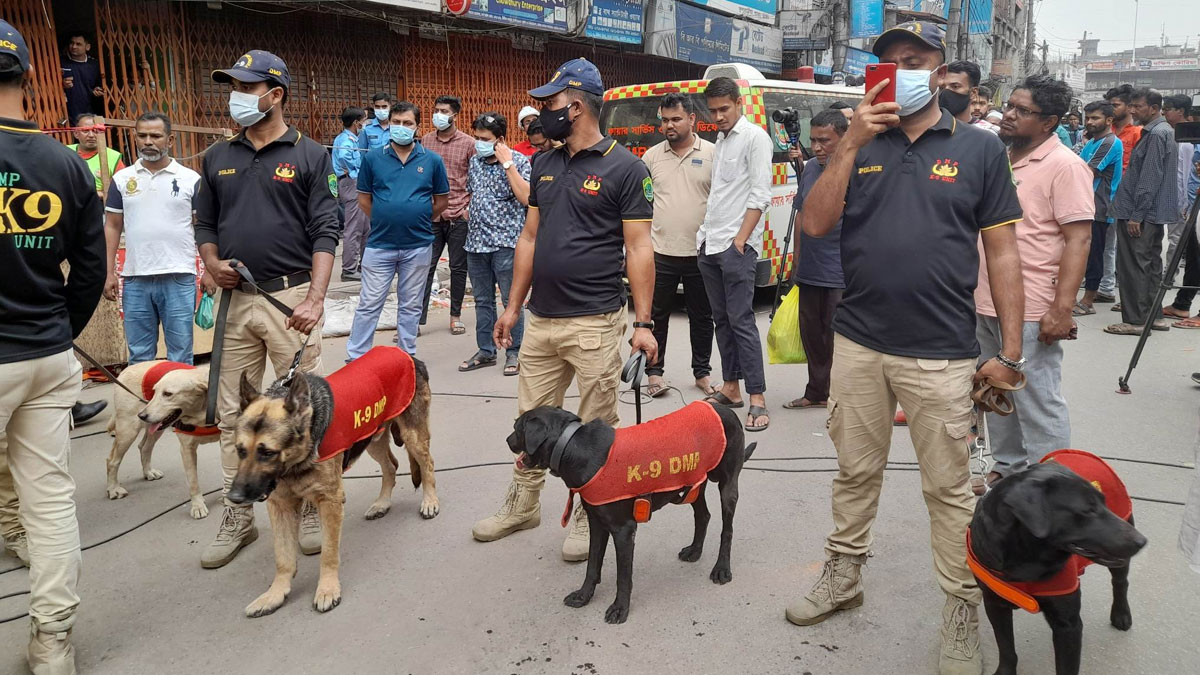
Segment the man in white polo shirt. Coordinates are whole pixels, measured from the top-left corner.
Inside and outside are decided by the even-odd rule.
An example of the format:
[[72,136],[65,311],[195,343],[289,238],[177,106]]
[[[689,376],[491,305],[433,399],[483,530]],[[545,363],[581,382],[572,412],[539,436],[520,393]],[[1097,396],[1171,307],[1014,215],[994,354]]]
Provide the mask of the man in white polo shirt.
[[121,274],[124,279],[123,306],[125,330],[131,365],[156,358],[159,327],[161,322],[169,360],[189,364],[193,362],[193,331],[191,326],[196,297],[195,279],[196,249],[192,223],[192,199],[199,177],[196,172],[181,165],[169,156],[174,139],[169,118],[162,113],[148,112],[136,119],[135,134],[139,158],[134,164],[115,173],[107,196],[105,232],[108,270],[104,293],[110,300],[116,300],[119,285],[115,269],[115,260],[122,232],[125,236],[125,261]]

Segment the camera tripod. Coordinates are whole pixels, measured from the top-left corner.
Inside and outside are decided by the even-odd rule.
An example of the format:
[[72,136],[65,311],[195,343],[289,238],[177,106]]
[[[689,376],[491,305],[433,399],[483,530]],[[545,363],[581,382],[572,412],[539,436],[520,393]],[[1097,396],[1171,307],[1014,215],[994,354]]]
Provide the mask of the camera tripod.
[[[797,212],[794,206],[794,200],[799,197],[803,166],[801,159],[797,158],[789,160],[796,175],[796,185],[797,191],[793,199],[793,205],[790,212],[776,277],[775,294],[768,320],[772,320],[781,300],[784,278],[788,269],[788,256],[792,254],[791,240],[794,230]],[[798,128],[794,134],[792,129],[788,127],[789,146],[799,149],[805,162],[812,156],[799,140]],[[799,262],[793,257],[792,264],[794,265]]]

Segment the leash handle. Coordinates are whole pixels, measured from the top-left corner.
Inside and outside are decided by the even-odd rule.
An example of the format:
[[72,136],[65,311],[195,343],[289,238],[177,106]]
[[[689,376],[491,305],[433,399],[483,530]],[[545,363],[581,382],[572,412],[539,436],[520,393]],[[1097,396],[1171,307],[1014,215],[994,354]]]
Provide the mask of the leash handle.
[[642,405],[640,395],[640,389],[645,373],[647,361],[647,355],[642,349],[633,352],[623,367],[621,378],[623,382],[631,384],[631,388],[635,394],[636,424],[642,424]]

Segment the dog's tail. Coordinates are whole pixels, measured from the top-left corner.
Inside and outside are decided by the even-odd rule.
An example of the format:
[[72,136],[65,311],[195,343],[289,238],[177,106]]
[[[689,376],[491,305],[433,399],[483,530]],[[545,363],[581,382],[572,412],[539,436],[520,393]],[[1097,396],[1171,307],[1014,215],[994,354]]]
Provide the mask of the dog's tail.
[[756,448],[757,444],[756,442],[752,442],[745,448],[743,461],[750,459],[753,453]]

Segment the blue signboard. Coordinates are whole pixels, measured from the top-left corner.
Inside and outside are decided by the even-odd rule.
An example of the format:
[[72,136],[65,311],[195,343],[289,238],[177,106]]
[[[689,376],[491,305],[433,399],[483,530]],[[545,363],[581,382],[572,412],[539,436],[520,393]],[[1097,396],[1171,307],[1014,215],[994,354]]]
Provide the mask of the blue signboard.
[[845,62],[843,70],[846,74],[851,74],[860,76],[865,75],[867,65],[873,63],[878,63],[880,59],[870,52],[849,47],[846,48]]
[[992,30],[993,0],[970,0],[965,10],[969,13],[965,18],[968,24],[968,30],[969,34],[989,34]]
[[486,21],[521,26],[559,33],[565,33],[567,29],[566,20],[566,0],[473,0],[468,16]]
[[697,64],[706,65],[729,62],[733,23],[731,18],[713,13],[684,3],[676,3],[677,59]]
[[774,25],[777,0],[690,0],[691,2],[759,22]]
[[591,12],[585,32],[585,36],[603,40],[636,44],[641,43],[643,27],[642,0],[593,0]]
[[951,0],[913,0],[912,5],[912,10],[938,15],[947,19]]
[[851,0],[850,7],[850,38],[856,38],[871,37],[879,35],[883,32],[884,19],[883,0]]

